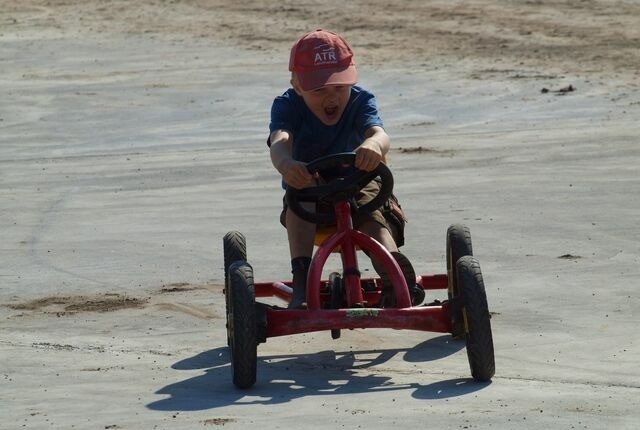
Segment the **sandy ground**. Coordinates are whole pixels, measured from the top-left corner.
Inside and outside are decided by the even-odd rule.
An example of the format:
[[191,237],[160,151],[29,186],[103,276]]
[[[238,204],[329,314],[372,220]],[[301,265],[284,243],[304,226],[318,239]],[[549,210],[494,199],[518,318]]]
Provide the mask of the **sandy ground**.
[[[0,1],[0,394],[1,428],[128,429],[157,428],[389,428],[481,428],[636,429],[640,424],[640,296],[638,292],[640,264],[640,4],[636,1],[474,1],[466,2],[382,1],[325,2],[189,1]],[[333,341],[327,332],[271,339],[259,347],[258,382],[251,391],[238,391],[232,386],[224,330],[222,235],[235,228],[247,235],[249,260],[259,281],[289,278],[285,233],[277,222],[282,191],[265,147],[270,101],[287,87],[287,52],[296,36],[317,26],[341,31],[355,46],[362,84],[375,92],[394,147],[390,155],[398,194],[410,218],[405,250],[420,273],[444,272],[444,234],[449,223],[462,221],[471,227],[475,254],[481,262],[491,308],[497,371],[490,385],[471,381],[464,346],[448,336],[414,331],[354,330]]]

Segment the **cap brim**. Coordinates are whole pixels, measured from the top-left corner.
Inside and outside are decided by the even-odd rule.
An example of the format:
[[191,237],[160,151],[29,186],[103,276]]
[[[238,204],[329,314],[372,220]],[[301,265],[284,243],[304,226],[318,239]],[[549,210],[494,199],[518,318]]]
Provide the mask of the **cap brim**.
[[296,72],[299,84],[304,91],[308,91],[316,89],[326,85],[354,85],[357,81],[357,73],[355,65],[351,65],[346,68],[335,69],[331,68],[315,70],[311,72]]

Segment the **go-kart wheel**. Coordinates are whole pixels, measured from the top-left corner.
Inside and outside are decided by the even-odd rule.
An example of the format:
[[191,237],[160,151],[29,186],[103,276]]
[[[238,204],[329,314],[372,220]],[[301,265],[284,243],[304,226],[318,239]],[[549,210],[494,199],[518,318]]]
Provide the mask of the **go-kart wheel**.
[[228,292],[229,300],[227,315],[228,338],[230,343],[231,360],[233,379],[233,383],[239,388],[248,388],[254,385],[256,380],[257,358],[257,322],[255,300],[255,293],[252,267],[245,261],[235,261],[229,268],[228,280],[229,284]]
[[477,381],[489,381],[495,373],[495,362],[490,317],[485,289],[479,263],[473,256],[463,256],[457,261],[456,266],[460,296],[462,304],[462,313],[464,325],[467,354],[472,376]]
[[[228,293],[229,287],[228,280],[229,268],[232,263],[239,260],[245,261],[247,260],[246,249],[246,240],[244,235],[237,231],[229,231],[223,238],[224,268],[224,274],[225,284],[223,292],[225,296],[225,310],[228,314],[229,302]],[[230,339],[227,337],[227,345],[230,346]]]
[[[336,220],[336,213],[317,213],[304,208],[301,202],[322,202],[331,203],[341,200],[347,200],[356,196],[359,191],[375,178],[379,178],[381,184],[379,193],[373,199],[361,206],[352,208],[355,213],[368,213],[383,205],[391,196],[393,189],[393,176],[387,166],[381,162],[373,171],[367,172],[355,168],[355,153],[350,152],[330,155],[315,160],[307,164],[308,171],[313,175],[317,174],[328,182],[300,190],[291,187],[287,187],[285,198],[288,207],[302,219],[315,224],[333,224]],[[323,173],[327,174],[332,178],[324,178]]]
[[452,328],[451,333],[454,338],[464,338],[464,329],[461,311],[461,307],[458,300],[459,294],[459,289],[456,268],[457,261],[462,257],[468,255],[473,255],[471,237],[469,228],[461,224],[454,224],[447,229],[446,246],[447,272],[448,280],[448,299],[452,306],[451,317],[451,322]]
[[[344,303],[345,297],[345,292],[343,283],[340,274],[336,272],[332,272],[329,277],[330,291],[330,309],[338,309],[342,308]],[[331,332],[332,339],[336,339],[340,338],[341,334],[341,329],[332,329]]]

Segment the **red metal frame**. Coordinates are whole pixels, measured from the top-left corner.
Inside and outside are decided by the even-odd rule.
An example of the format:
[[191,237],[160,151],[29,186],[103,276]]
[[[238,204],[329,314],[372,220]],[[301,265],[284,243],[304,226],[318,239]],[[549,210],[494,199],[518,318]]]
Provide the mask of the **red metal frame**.
[[[313,256],[309,270],[307,281],[307,309],[294,309],[266,308],[266,337],[271,337],[301,333],[337,329],[374,328],[408,329],[446,333],[451,331],[448,303],[430,306],[411,307],[411,300],[405,279],[399,266],[388,250],[375,240],[353,228],[350,204],[346,201],[340,201],[335,204],[337,223],[336,232],[324,240]],[[378,308],[366,307],[370,304],[378,304],[380,296],[380,280],[371,278],[362,279],[359,272],[356,251],[358,247],[383,266],[388,275],[393,286],[396,297],[396,308]],[[344,276],[343,283],[345,289],[347,306],[343,309],[322,309],[330,299],[329,282],[321,280],[322,270],[331,253],[339,248],[342,260]],[[288,302],[292,295],[291,281],[277,282],[255,283],[255,297],[277,297]],[[447,289],[447,274],[417,276],[416,283],[424,290]]]

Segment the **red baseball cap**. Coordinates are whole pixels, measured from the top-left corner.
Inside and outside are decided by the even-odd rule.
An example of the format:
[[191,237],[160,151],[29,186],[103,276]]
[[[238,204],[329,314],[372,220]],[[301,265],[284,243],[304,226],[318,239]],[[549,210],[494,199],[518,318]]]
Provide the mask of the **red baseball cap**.
[[329,31],[318,29],[304,35],[296,41],[291,50],[289,66],[289,70],[295,73],[301,88],[306,91],[312,90],[327,85],[354,85],[357,81],[357,73],[353,57],[353,52],[350,46],[341,36]]

